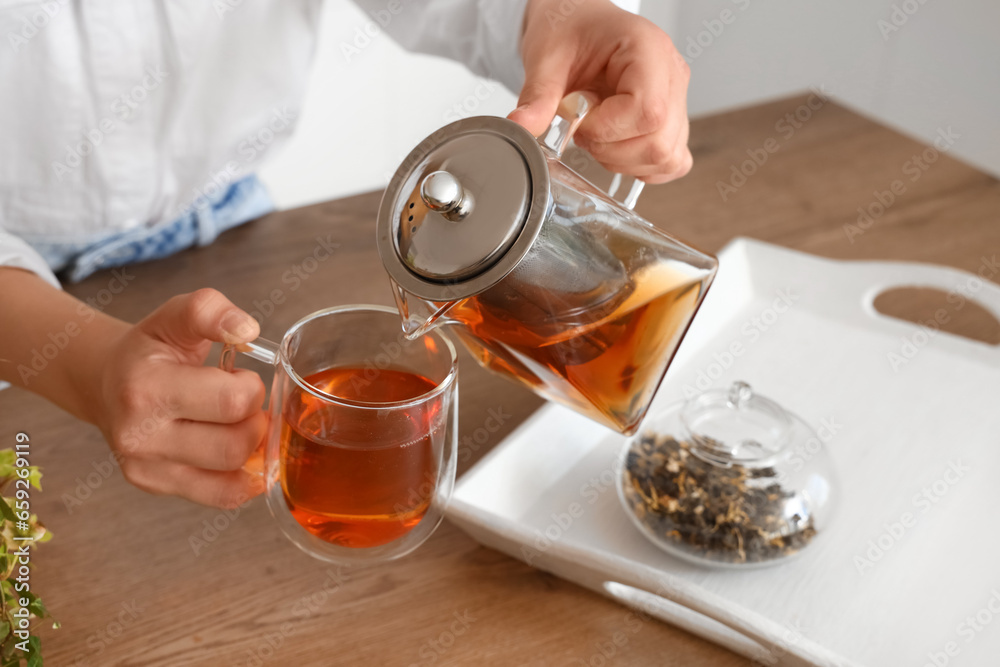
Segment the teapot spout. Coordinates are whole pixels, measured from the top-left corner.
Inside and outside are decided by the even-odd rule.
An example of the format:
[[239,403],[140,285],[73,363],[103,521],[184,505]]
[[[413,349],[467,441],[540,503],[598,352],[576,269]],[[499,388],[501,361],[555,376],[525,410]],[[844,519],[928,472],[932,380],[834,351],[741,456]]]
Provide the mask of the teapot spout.
[[394,298],[402,320],[404,336],[408,339],[413,340],[445,324],[449,323],[448,314],[459,301],[451,301],[440,303],[426,300],[409,293],[395,282],[390,279],[392,283]]

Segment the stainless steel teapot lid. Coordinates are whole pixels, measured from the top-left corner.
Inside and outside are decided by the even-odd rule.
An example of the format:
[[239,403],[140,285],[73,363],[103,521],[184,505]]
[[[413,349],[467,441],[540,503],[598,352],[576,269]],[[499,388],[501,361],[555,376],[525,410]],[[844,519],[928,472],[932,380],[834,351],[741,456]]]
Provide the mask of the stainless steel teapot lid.
[[430,135],[414,148],[397,170],[382,199],[377,222],[378,249],[385,268],[396,283],[418,297],[438,302],[458,300],[481,292],[503,279],[531,248],[548,213],[550,180],[545,154],[536,139],[524,128],[510,120],[494,117],[474,117],[453,122]]

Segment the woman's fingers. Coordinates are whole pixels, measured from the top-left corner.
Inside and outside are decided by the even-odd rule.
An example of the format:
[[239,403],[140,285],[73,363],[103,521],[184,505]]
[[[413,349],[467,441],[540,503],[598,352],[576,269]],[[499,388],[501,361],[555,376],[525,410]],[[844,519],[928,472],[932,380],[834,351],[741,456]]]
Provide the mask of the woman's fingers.
[[137,325],[141,330],[159,340],[180,350],[197,352],[202,349],[206,341],[233,343],[247,342],[259,336],[259,325],[251,316],[238,308],[217,290],[206,288],[194,292],[173,297]]
[[259,412],[239,423],[222,425],[203,422],[175,421],[165,433],[162,443],[147,450],[147,456],[215,471],[230,471],[240,469],[263,440],[267,432],[268,419],[264,412]]
[[227,509],[239,506],[264,491],[265,486],[263,477],[249,474],[240,470],[223,472],[207,470],[174,462],[137,459],[128,459],[122,462],[122,471],[128,481],[142,490],[155,494],[180,496],[200,504]]
[[165,395],[174,409],[173,416],[180,419],[223,424],[239,423],[260,411],[265,397],[265,387],[258,374],[239,368],[232,373],[213,367],[178,365],[172,364],[155,367],[150,371],[150,383],[156,386]]
[[535,136],[542,134],[554,117],[560,101],[567,92],[568,77],[572,64],[573,54],[565,49],[550,49],[526,61],[525,70],[526,77],[518,101],[518,107],[508,115],[509,119],[519,123]]
[[636,36],[619,47],[609,59],[606,69],[606,83],[613,92],[582,122],[579,132],[587,140],[609,144],[659,133],[670,127],[679,128],[682,121],[687,122],[686,95],[690,74],[689,67],[664,33],[650,24],[645,30],[639,30]]
[[580,146],[589,152],[607,169],[646,179],[655,177],[659,183],[678,178],[688,173],[692,165],[692,157],[687,145],[687,125],[677,129],[672,128],[655,134],[607,144],[582,140],[578,142]]

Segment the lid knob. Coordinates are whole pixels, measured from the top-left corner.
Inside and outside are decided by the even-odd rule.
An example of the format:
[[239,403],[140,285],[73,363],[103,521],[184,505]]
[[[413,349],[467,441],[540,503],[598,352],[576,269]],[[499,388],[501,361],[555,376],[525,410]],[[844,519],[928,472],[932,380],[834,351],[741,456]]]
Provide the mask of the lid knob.
[[680,418],[695,455],[710,462],[725,465],[761,460],[780,451],[788,444],[792,429],[792,422],[787,412],[775,402],[754,392],[749,384],[737,380],[727,390],[710,390],[691,399],[681,408]]
[[749,403],[754,394],[750,385],[742,381],[736,381],[729,387],[728,400],[730,406],[739,409],[743,409],[749,407]]
[[464,189],[456,177],[446,171],[435,171],[424,177],[420,187],[421,198],[428,208],[439,213],[448,220],[455,222],[460,221],[471,212],[473,205],[472,195]]
[[404,159],[387,188],[380,207],[377,226],[379,254],[388,273],[402,293],[433,302],[452,302],[483,292],[506,277],[531,250],[550,211],[551,195],[548,159],[535,137],[520,125],[506,119],[486,116],[459,120],[427,137]]

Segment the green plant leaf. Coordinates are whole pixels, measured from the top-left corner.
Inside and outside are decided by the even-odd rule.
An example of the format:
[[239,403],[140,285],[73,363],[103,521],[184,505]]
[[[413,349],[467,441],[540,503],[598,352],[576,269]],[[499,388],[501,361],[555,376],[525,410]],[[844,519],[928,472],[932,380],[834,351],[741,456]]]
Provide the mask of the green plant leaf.
[[0,513],[6,521],[15,522],[16,518],[13,512],[6,499],[0,496]]
[[20,652],[15,649],[15,641],[10,641],[2,646],[2,651],[0,654],[4,662],[1,664],[6,665],[8,660],[15,659],[15,664],[19,664],[20,656]]
[[27,667],[42,667],[43,661],[41,653],[40,640],[39,636],[31,635],[29,639],[27,657]]
[[[27,521],[28,526],[23,530],[17,528],[18,519],[12,508],[14,500],[6,498],[0,493],[0,595],[5,604],[6,613],[0,614],[0,639],[5,638],[14,626],[13,612],[19,608],[22,600],[27,602],[27,611],[35,618],[51,617],[48,610],[38,596],[30,591],[16,591],[8,569],[16,565],[17,559],[11,552],[26,544],[33,549],[40,543],[50,540],[53,535],[31,514]],[[32,634],[28,640],[27,651],[23,652],[17,647],[17,638],[10,636],[0,647],[0,667],[44,667],[40,638]],[[13,449],[2,449],[0,453],[0,491],[18,477],[17,454]],[[41,490],[41,471],[35,466],[28,466],[26,479],[33,488]],[[33,537],[31,543],[18,541],[14,537]],[[52,620],[52,628],[59,629],[59,622]]]
[[42,472],[35,466],[31,466],[29,469],[29,474],[28,481],[31,486],[40,491],[42,490],[41,483]]
[[7,448],[9,449],[0,450],[0,478],[9,477],[14,475],[16,455],[15,450]]
[[29,611],[39,618],[43,618],[48,615],[48,612],[41,600],[36,597],[36,598],[29,603],[28,608]]

